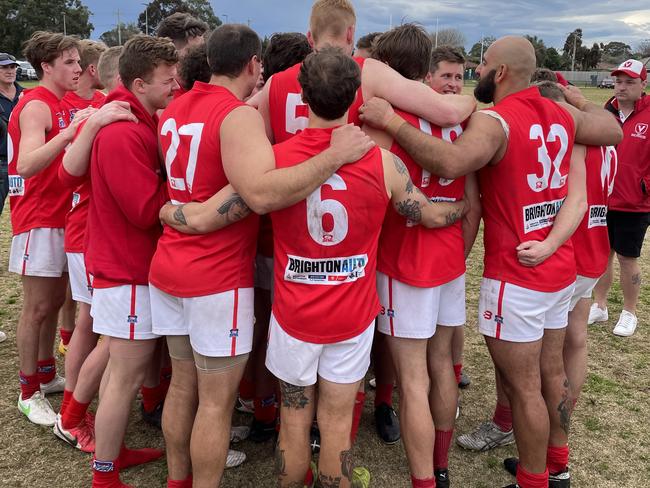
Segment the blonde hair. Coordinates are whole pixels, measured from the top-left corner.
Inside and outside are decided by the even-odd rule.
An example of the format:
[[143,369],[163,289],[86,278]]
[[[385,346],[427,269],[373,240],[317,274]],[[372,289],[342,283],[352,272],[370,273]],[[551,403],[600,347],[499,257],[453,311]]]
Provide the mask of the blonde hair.
[[310,18],[310,32],[315,42],[323,35],[328,34],[335,38],[341,37],[349,27],[354,26],[356,22],[356,15],[352,3],[348,0],[316,0],[313,5]]
[[78,49],[80,57],[80,61],[79,64],[84,72],[91,64],[97,66],[101,56],[108,48],[104,43],[87,39],[79,41],[79,45]]
[[118,74],[118,70],[119,58],[123,50],[123,46],[115,46],[104,51],[99,60],[97,67],[100,80],[103,85],[107,87],[112,86],[114,80]]

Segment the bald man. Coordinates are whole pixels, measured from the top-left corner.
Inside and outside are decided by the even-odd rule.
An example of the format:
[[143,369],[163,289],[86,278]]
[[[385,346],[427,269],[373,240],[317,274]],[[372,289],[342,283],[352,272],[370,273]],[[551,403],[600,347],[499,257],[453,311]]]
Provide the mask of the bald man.
[[[374,99],[361,106],[361,120],[386,131],[431,173],[450,179],[478,170],[485,229],[484,235],[485,257],[479,304],[479,326],[512,406],[515,438],[519,449],[520,460],[515,487],[528,488],[569,486],[567,433],[570,414],[568,383],[564,372],[562,352],[569,305],[576,276],[573,249],[568,239],[578,225],[586,209],[586,194],[582,164],[571,164],[574,139],[582,144],[609,145],[620,142],[622,133],[613,117],[574,91],[564,91],[571,105],[560,106],[541,97],[537,88],[528,85],[535,68],[535,51],[525,38],[507,36],[490,45],[477,71],[481,79],[475,90],[476,99],[484,103],[494,103],[493,107],[473,114],[464,133],[453,144],[428,136],[396,115],[386,101]],[[549,453],[550,478],[546,462]]]

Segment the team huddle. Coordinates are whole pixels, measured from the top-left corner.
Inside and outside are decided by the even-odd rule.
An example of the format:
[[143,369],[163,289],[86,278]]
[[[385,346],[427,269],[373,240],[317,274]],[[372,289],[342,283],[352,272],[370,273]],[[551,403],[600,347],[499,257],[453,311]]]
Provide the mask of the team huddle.
[[[37,32],[25,43],[25,53],[42,83],[22,96],[9,121],[8,146],[12,240],[9,270],[22,276],[24,302],[18,330],[20,381],[19,410],[33,423],[52,426],[55,436],[92,456],[93,488],[124,487],[119,471],[166,456],[169,487],[218,487],[225,469],[242,463],[246,456],[229,445],[248,435],[257,443],[276,438],[274,486],[368,487],[371,473],[354,463],[353,448],[365,397],[364,380],[372,360],[376,379],[375,418],[383,442],[403,442],[413,487],[451,487],[448,457],[458,406],[458,384],[463,382],[462,361],[466,262],[483,218],[485,254],[477,320],[495,366],[497,403],[494,419],[456,440],[464,449],[483,450],[516,442],[519,456],[504,462],[516,479],[510,488],[570,487],[568,425],[586,375],[586,330],[592,290],[607,267],[610,251],[606,213],[618,162],[615,148],[624,135],[617,119],[547,71],[537,70],[534,47],[524,38],[507,36],[492,43],[479,66],[475,98],[491,107],[477,111],[474,97],[461,95],[465,59],[452,47],[433,48],[429,35],[418,25],[406,24],[384,32],[354,53],[356,13],[348,0],[315,0],[308,34],[275,34],[263,54],[259,36],[247,26],[226,23],[207,35],[207,25],[183,13],[165,18],[154,37],[138,35],[118,49],[49,32]],[[140,391],[143,417],[162,428],[166,450],[127,448],[124,442],[129,413]],[[65,300],[68,279],[79,316],[65,356],[66,380],[56,373],[52,352],[57,314]],[[255,414],[251,429],[231,425],[234,404]],[[45,395],[63,391],[60,413],[53,410]],[[399,389],[399,419],[392,407],[393,384]],[[317,465],[311,461],[315,435],[320,450]],[[99,395],[96,415],[87,407]]]

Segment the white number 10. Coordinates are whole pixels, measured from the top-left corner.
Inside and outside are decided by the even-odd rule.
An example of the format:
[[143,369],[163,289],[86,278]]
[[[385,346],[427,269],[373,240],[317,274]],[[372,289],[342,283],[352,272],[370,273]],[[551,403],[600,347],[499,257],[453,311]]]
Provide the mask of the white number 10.
[[[164,136],[171,133],[171,142],[165,154],[165,164],[167,173],[171,188],[183,191],[192,191],[192,186],[195,173],[198,155],[198,151],[204,126],[204,123],[192,123],[184,125],[177,129],[176,121],[172,118],[166,120],[161,129],[161,135]],[[187,165],[184,178],[171,177],[171,168],[173,163],[176,158],[180,141],[180,136],[191,136]]]

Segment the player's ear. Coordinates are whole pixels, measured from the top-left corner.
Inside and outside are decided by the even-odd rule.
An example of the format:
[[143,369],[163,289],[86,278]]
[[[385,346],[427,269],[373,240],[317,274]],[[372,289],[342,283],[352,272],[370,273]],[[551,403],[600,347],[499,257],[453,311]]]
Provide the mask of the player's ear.
[[496,73],[495,78],[495,82],[502,82],[508,73],[508,66],[505,64],[501,64],[497,70]]
[[142,94],[145,92],[145,86],[146,82],[142,79],[140,78],[136,78],[132,83],[130,92],[131,91],[135,93]]
[[425,84],[430,85],[431,85],[432,77],[432,76],[431,72],[427,72],[427,73],[424,79]]
[[309,44],[313,51],[315,44],[315,42],[310,29],[307,33],[307,39]]
[[352,26],[348,26],[347,30],[346,31],[346,40],[347,44],[353,46],[354,40],[355,28],[353,24]]

